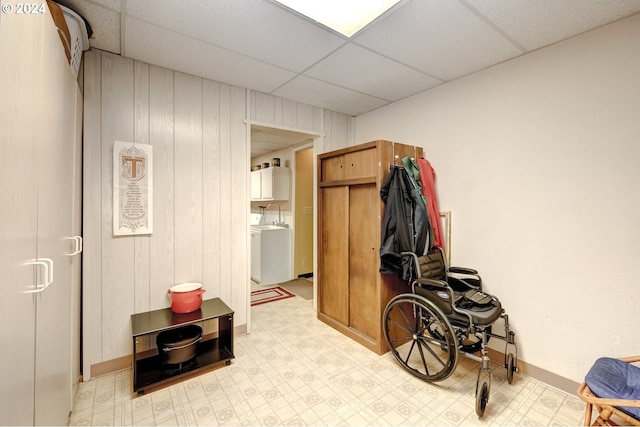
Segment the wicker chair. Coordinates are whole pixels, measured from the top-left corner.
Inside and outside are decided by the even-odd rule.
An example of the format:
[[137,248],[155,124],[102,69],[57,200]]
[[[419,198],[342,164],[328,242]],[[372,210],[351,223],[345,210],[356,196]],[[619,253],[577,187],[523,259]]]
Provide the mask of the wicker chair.
[[[640,361],[640,355],[618,359],[603,358],[598,359],[585,378],[585,382],[579,388],[578,395],[586,404],[584,426],[615,426],[619,425],[640,426],[640,368],[632,364]],[[616,384],[620,385],[624,390],[621,396],[616,389]],[[592,421],[594,407],[597,412],[597,417]],[[631,374],[635,379],[631,380],[626,376]],[[595,390],[591,391],[590,386]]]

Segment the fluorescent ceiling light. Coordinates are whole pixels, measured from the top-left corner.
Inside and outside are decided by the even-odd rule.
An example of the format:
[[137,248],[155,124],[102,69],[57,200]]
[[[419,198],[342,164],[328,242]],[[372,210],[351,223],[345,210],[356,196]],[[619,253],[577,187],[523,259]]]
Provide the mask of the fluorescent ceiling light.
[[278,2],[306,16],[311,19],[324,25],[348,37],[350,37],[395,5],[400,0],[275,0]]

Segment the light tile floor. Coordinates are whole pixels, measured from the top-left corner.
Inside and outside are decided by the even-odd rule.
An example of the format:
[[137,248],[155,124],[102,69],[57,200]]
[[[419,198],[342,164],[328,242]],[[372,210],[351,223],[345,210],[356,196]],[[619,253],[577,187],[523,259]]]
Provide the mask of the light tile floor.
[[513,384],[507,384],[505,370],[499,366],[493,372],[490,398],[483,419],[476,417],[474,395],[478,363],[462,357],[454,374],[444,382],[436,384],[425,383],[403,370],[388,353],[380,356],[366,349],[318,320],[311,301],[296,297],[252,307],[252,333],[235,338],[235,358],[230,365],[140,397],[133,397],[131,393],[131,371],[127,370],[80,383],[69,425],[173,425],[290,426],[322,425],[331,426],[370,426],[431,425],[444,426],[483,425],[568,426],[581,424],[584,406],[578,398],[516,372]]

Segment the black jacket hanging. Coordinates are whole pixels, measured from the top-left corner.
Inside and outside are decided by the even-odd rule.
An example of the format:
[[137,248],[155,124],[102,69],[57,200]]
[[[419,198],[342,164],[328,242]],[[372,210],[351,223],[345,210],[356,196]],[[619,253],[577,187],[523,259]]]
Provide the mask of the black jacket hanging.
[[407,251],[422,254],[426,245],[428,234],[428,215],[419,191],[412,186],[407,171],[400,167],[393,167],[382,185],[380,192],[381,197],[385,202],[385,207],[381,233],[381,243],[380,250],[381,262],[380,273],[395,274],[400,273],[403,280],[408,280],[412,277],[410,269],[412,264],[406,257],[402,257],[399,253]]

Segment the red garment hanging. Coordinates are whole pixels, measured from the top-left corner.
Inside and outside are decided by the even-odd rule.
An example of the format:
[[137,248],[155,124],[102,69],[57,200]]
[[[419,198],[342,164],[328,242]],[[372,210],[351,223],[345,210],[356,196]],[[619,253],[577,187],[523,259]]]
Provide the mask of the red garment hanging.
[[445,249],[444,241],[436,192],[435,185],[436,174],[429,161],[424,158],[419,158],[417,161],[420,171],[420,179],[422,187],[422,191],[426,198],[427,202],[427,209],[434,235],[433,246]]

